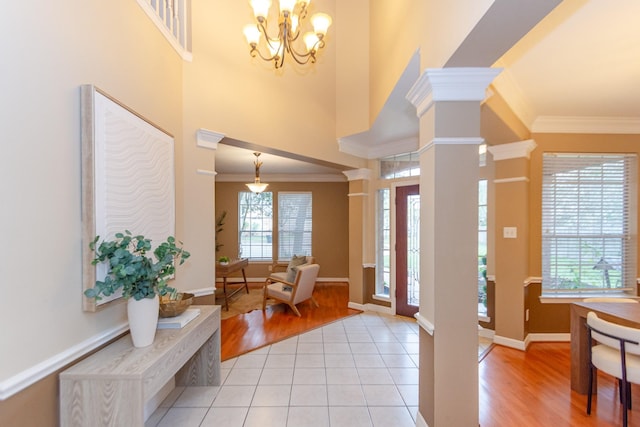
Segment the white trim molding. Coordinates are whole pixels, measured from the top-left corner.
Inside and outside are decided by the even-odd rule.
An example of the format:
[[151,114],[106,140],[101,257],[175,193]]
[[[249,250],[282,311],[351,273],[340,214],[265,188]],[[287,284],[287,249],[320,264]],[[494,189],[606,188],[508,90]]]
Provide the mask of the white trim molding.
[[434,102],[443,101],[481,101],[485,99],[487,87],[502,70],[497,68],[467,67],[456,68],[426,69],[406,95],[407,100],[416,107],[416,112],[419,118],[433,106]]
[[489,146],[488,150],[492,155],[494,161],[498,161],[519,158],[530,158],[530,154],[537,146],[534,140],[531,139],[522,141],[504,144]]
[[215,150],[217,149],[217,144],[226,136],[223,134],[201,128],[197,130],[196,134],[197,146],[203,148]]
[[493,180],[493,183],[496,184],[510,183],[519,182],[525,182],[527,183],[531,180],[527,177],[521,176],[522,177],[517,177],[507,178],[497,179]]
[[436,137],[422,147],[417,152],[419,155],[431,148],[437,145],[480,145],[485,142],[484,138],[478,137]]
[[[262,180],[266,182],[345,182],[348,180],[341,174],[261,174]],[[244,183],[254,180],[255,176],[254,174],[239,174],[219,173],[216,178],[216,182],[237,182]]]
[[210,170],[201,169],[197,169],[196,172],[197,174],[201,175],[212,176],[216,176],[217,174],[217,172]]
[[423,316],[418,312],[413,316],[416,318],[418,325],[430,335],[433,336],[435,331],[435,327],[427,318]]
[[4,400],[52,374],[58,370],[77,360],[83,356],[105,344],[128,331],[129,326],[127,321],[109,330],[94,336],[55,355],[1,382],[0,383],[0,401]]
[[597,134],[640,134],[640,118],[636,117],[585,117],[563,116],[539,116],[532,122],[531,129],[531,133],[574,133]]
[[380,313],[390,315],[395,315],[390,307],[383,306],[369,303],[363,304],[352,302],[348,302],[348,308],[354,309],[362,311],[367,311]]
[[339,151],[359,157],[369,159],[376,159],[383,158],[398,154],[412,152],[416,150],[419,144],[419,140],[418,136],[410,136],[406,138],[383,141],[373,141],[369,131],[358,134],[339,138],[338,140]]
[[361,169],[356,169],[343,171],[343,174],[346,176],[348,181],[361,180],[371,180],[372,173],[372,169],[363,168],[359,168]]
[[516,349],[520,350],[525,351],[529,343],[527,339],[523,341],[510,338],[497,335],[494,335],[493,342],[497,344]]

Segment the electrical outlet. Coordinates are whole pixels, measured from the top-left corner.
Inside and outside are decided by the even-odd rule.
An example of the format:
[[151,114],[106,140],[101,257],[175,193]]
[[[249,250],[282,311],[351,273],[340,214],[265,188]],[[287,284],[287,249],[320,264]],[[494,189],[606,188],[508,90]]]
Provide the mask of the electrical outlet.
[[517,227],[504,227],[503,230],[503,237],[505,238],[509,238],[513,239],[517,238]]

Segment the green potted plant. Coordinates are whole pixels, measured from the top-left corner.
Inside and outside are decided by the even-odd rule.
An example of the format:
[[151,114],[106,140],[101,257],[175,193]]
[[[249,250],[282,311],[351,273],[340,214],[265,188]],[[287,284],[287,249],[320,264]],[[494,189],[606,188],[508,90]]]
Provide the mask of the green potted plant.
[[[132,337],[135,347],[143,347],[152,343],[157,325],[159,305],[159,297],[176,290],[167,285],[167,281],[175,272],[176,262],[182,265],[191,254],[176,244],[175,237],[170,236],[153,250],[154,259],[146,254],[152,250],[151,240],[141,235],[133,235],[128,229],[123,233],[116,233],[114,240],[105,240],[98,244],[100,236],[96,237],[89,245],[90,249],[95,252],[95,257],[91,264],[107,263],[108,272],[103,280],[97,280],[95,287],[88,289],[84,293],[86,297],[98,300],[103,296],[109,296],[121,289],[122,295],[127,301],[127,309]],[[154,319],[153,326],[147,325],[143,339],[138,333],[136,320],[140,317],[137,312],[142,307],[150,313],[142,315]]]
[[226,256],[222,256],[218,258],[218,263],[219,261],[220,265],[228,265],[230,261],[229,257]]

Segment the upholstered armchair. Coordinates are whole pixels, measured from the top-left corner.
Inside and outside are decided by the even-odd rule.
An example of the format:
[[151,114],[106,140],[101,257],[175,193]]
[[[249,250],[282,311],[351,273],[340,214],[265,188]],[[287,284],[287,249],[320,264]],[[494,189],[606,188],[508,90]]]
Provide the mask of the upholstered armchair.
[[318,304],[312,296],[319,269],[319,264],[307,264],[296,267],[295,281],[291,282],[277,279],[273,277],[269,277],[265,283],[263,301],[263,310],[266,310],[266,303],[267,299],[271,299],[288,304],[297,316],[302,317],[296,306],[299,303],[309,300],[318,308]]
[[272,266],[272,271],[269,276],[276,281],[287,281],[291,282],[295,280],[295,268],[304,265],[315,264],[315,257],[311,256],[294,256],[288,264],[277,263]]

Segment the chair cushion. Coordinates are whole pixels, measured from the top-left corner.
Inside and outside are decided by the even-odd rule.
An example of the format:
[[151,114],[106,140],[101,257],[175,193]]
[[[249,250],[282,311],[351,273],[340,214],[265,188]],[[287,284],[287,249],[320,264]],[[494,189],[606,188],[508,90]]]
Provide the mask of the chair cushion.
[[294,268],[306,263],[307,261],[306,256],[299,256],[293,255],[287,267],[286,274],[286,281],[290,282],[294,282],[298,270]]
[[291,298],[292,291],[291,287],[278,282],[268,285],[268,295],[277,298],[284,300],[290,300]]
[[[622,377],[620,351],[605,345],[600,344],[592,347],[592,362],[595,367],[604,372],[621,379]],[[628,381],[636,384],[640,384],[640,356],[628,353],[626,354],[627,376]]]

